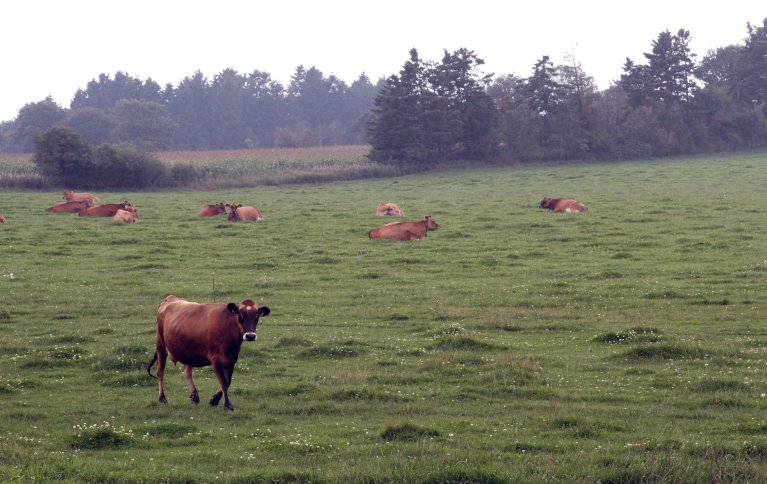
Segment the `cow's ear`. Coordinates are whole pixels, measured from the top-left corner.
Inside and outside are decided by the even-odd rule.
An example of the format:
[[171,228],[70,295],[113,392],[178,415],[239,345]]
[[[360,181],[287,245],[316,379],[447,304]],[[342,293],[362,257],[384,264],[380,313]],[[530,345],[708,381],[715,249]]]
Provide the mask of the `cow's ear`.
[[265,306],[260,306],[258,312],[259,312],[259,316],[266,316],[270,314],[270,310],[269,307]]
[[233,314],[237,314],[238,312],[238,307],[237,305],[233,303],[229,303],[227,306],[227,310],[231,313]]

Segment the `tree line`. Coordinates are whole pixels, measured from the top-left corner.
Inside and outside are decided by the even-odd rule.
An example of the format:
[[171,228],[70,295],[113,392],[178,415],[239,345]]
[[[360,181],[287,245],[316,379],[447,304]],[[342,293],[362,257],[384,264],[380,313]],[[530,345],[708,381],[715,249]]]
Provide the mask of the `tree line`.
[[41,101],[27,104],[21,108],[15,120],[0,124],[0,151],[31,152],[34,148],[34,137],[55,125],[74,129],[88,144],[129,144],[138,149],[151,151],[166,150],[212,150],[263,147],[299,147],[365,143],[366,135],[363,118],[370,111],[377,88],[364,73],[349,85],[333,75],[326,76],[316,67],[306,68],[298,65],[287,87],[272,79],[269,73],[258,71],[243,75],[232,69],[226,69],[209,79],[199,71],[181,80],[177,86],[170,84],[163,87],[151,79],[142,80],[120,71],[113,76],[101,74],[75,93],[68,109],[62,108],[49,97]]
[[370,143],[372,160],[405,164],[428,164],[445,161],[621,159],[767,147],[767,17],[761,26],[747,24],[744,43],[710,50],[699,62],[690,51],[690,31],[660,32],[642,59],[626,59],[621,77],[602,92],[574,58],[555,66],[547,55],[535,62],[528,76],[483,74],[483,59],[467,48],[446,52],[438,62],[421,59],[414,48],[400,71],[374,84],[363,74],[350,85],[334,76],[325,76],[319,69],[298,67],[287,87],[273,80],[268,73],[257,71],[246,75],[227,69],[209,80],[199,71],[177,84],[161,87],[150,79],[143,81],[119,72],[112,78],[103,74],[76,93],[68,110],[48,99],[24,106],[14,121],[0,124],[0,149],[7,151],[31,151],[36,135],[57,124],[76,130],[88,143],[127,143],[144,150],[199,150]]
[[493,78],[481,74],[482,59],[467,48],[445,53],[440,62],[423,61],[414,48],[399,74],[388,77],[375,100],[370,123],[371,158],[395,163],[424,164],[453,160],[466,161],[496,159],[527,160],[624,159],[767,147],[767,17],[759,27],[748,24],[744,43],[711,50],[699,63],[689,49],[690,31],[660,32],[641,62],[626,58],[621,77],[608,89],[600,92],[592,79],[574,59],[563,65],[555,65],[544,55],[534,65],[529,77],[506,75]]

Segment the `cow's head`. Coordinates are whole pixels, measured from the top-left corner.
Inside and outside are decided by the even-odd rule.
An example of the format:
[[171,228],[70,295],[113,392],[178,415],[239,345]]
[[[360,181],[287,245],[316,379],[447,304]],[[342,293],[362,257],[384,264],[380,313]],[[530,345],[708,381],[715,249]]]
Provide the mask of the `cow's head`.
[[236,212],[238,208],[242,206],[235,203],[231,203],[233,204],[226,204],[225,206],[230,208],[230,212],[227,216],[228,221],[236,220]]
[[226,212],[226,205],[222,202],[220,202],[211,206],[214,207],[214,208],[216,215],[223,214],[227,213]]
[[67,201],[69,201],[71,197],[72,193],[70,190],[64,190],[63,195],[63,199]]
[[257,327],[260,317],[270,315],[270,309],[266,306],[259,307],[256,303],[249,299],[246,299],[239,304],[231,303],[227,304],[227,309],[231,314],[236,314],[243,333],[242,338],[246,341],[255,341],[257,338]]
[[539,205],[539,208],[546,209],[550,209],[552,204],[552,198],[548,197],[544,197],[541,201]]
[[440,227],[434,219],[430,215],[426,215],[424,219],[425,224],[427,231],[430,230],[435,230],[439,228]]

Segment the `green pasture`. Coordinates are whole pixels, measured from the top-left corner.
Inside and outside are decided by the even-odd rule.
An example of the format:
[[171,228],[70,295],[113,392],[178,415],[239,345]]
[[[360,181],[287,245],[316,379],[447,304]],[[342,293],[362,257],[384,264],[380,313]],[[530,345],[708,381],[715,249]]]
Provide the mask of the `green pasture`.
[[[44,209],[61,199],[61,192],[0,192],[0,211],[9,221],[0,225],[0,482],[147,482],[767,482],[767,153],[746,154],[635,162],[458,170],[370,181],[203,191],[96,193],[106,202],[132,200],[143,218],[139,224],[121,225],[106,219],[47,214]],[[157,403],[157,386],[144,369],[153,352],[156,307],[168,293],[196,301],[238,302],[249,297],[273,310],[260,324],[258,341],[243,345],[230,393],[236,411],[191,404],[180,368],[170,367],[166,378],[168,405]],[[388,221],[373,216],[378,202],[397,202],[412,221],[430,213],[442,227],[421,242],[369,241],[367,231]],[[265,215],[263,222],[229,223],[223,218],[197,219],[201,205],[220,201],[257,205]],[[591,208],[584,214],[554,214],[536,208],[542,196],[577,198]],[[218,389],[211,369],[195,371],[203,403]]]

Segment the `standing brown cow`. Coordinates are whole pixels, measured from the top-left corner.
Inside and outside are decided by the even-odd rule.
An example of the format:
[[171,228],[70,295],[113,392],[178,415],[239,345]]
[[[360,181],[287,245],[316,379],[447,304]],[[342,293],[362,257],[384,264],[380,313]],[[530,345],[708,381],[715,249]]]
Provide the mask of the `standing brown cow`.
[[193,368],[211,366],[218,380],[220,389],[210,400],[210,406],[216,406],[223,395],[225,409],[229,411],[235,410],[229,399],[228,390],[231,384],[233,372],[243,341],[255,341],[257,337],[257,327],[260,317],[270,315],[270,309],[265,306],[260,307],[250,299],[243,300],[239,305],[232,303],[198,303],[185,300],[170,294],[159,306],[157,316],[156,351],[146,370],[151,376],[151,368],[157,360],[157,377],[159,385],[159,402],[168,403],[164,390],[164,375],[167,356],[175,363],[180,361],[183,366],[182,370],[187,382],[192,402],[199,403],[199,394],[192,375]]
[[79,212],[79,216],[106,217],[113,217],[120,209],[128,211],[135,211],[135,206],[129,201],[126,200],[118,204],[108,204],[93,206]]
[[78,213],[90,207],[91,205],[91,201],[88,200],[84,201],[80,201],[62,202],[54,205],[50,207],[45,210],[46,212],[57,213]]
[[393,222],[376,229],[370,230],[368,233],[370,239],[378,238],[382,238],[398,240],[421,240],[426,237],[429,230],[436,230],[440,227],[430,215],[426,215],[424,219],[419,221]]
[[545,197],[539,204],[539,208],[547,209],[550,211],[561,213],[568,212],[584,212],[588,210],[588,207],[577,200],[564,198],[559,198],[553,199],[549,197]]
[[259,209],[251,206],[245,206],[233,203],[225,205],[231,209],[227,216],[227,220],[232,221],[246,221],[251,220],[260,221],[264,219]]
[[210,217],[219,215],[226,214],[226,208],[225,203],[221,202],[216,204],[208,204],[202,207],[202,208],[198,214],[198,217]]
[[376,210],[376,216],[405,216],[404,211],[397,205],[393,203],[380,203]]
[[63,199],[68,202],[77,201],[89,201],[92,203],[99,203],[100,199],[94,195],[90,193],[86,192],[74,192],[66,189],[63,193]]

